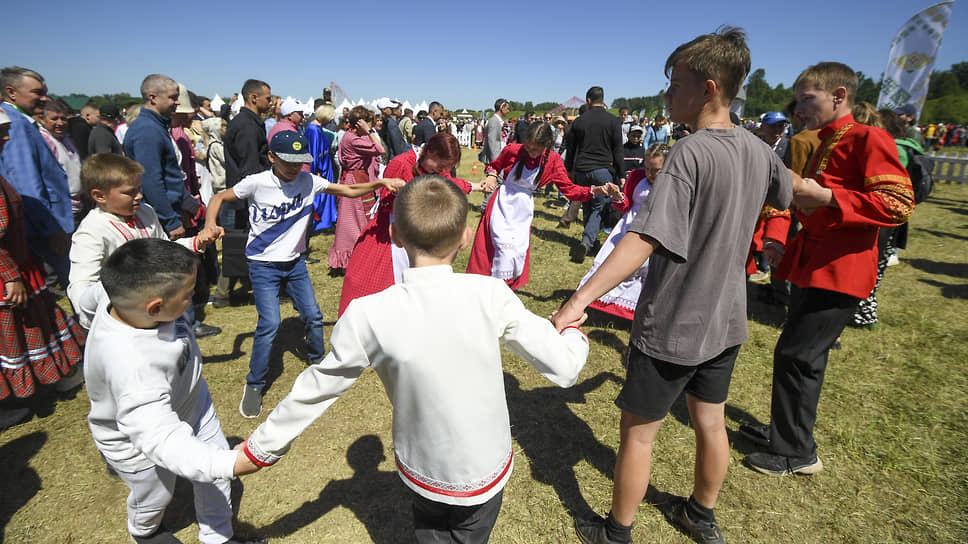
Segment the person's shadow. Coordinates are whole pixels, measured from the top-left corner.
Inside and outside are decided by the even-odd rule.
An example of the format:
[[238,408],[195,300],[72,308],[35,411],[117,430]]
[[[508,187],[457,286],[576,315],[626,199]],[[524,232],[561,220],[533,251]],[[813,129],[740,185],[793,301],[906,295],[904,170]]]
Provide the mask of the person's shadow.
[[612,372],[603,372],[570,388],[564,389],[554,386],[543,387],[531,390],[522,390],[516,377],[505,371],[505,387],[507,395],[512,434],[531,463],[532,477],[536,480],[553,486],[561,502],[573,516],[586,517],[594,511],[581,494],[573,467],[584,459],[609,479],[613,478],[616,455],[614,451],[597,440],[589,425],[568,408],[568,403],[585,403],[585,395],[598,388],[608,379],[620,384],[622,380]]
[[4,461],[0,467],[0,478],[3,482],[2,500],[0,500],[0,544],[2,544],[6,527],[10,520],[17,511],[33,498],[42,487],[42,482],[37,472],[29,466],[29,460],[37,453],[47,440],[47,433],[38,431],[13,440],[0,448],[0,456]]
[[347,460],[354,473],[350,479],[334,480],[327,484],[315,500],[306,502],[294,511],[287,514],[260,530],[261,534],[268,538],[283,538],[318,519],[337,507],[343,506],[352,511],[356,517],[367,529],[371,540],[376,544],[395,544],[402,541],[401,535],[414,535],[413,518],[407,505],[412,501],[398,475],[392,471],[379,471],[379,464],[385,460],[384,447],[380,438],[374,435],[365,435],[354,442],[347,450]]

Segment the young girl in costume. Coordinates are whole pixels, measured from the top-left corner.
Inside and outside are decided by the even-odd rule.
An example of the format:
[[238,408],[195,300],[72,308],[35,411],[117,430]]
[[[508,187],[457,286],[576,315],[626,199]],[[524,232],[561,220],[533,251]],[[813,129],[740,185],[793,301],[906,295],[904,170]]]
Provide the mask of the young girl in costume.
[[553,183],[567,199],[574,201],[588,201],[595,195],[611,195],[615,199],[622,198],[618,186],[610,183],[602,186],[586,187],[573,184],[568,176],[560,155],[550,152],[554,142],[554,132],[550,124],[541,122],[530,125],[524,144],[510,144],[504,148],[498,157],[488,165],[483,183],[485,192],[494,190],[500,173],[505,180],[488,202],[478,227],[466,272],[501,278],[514,290],[527,284],[529,272],[530,230],[534,212],[533,192],[540,187]]
[[[591,268],[580,282],[579,288],[591,277],[610,254],[625,234],[652,188],[652,184],[660,171],[670,148],[667,144],[654,144],[646,150],[644,168],[633,170],[629,175],[623,191],[625,199],[613,205],[622,215],[595,258]],[[646,278],[648,267],[648,259],[638,270],[617,286],[588,306],[603,312],[628,320],[633,318],[637,302]]]

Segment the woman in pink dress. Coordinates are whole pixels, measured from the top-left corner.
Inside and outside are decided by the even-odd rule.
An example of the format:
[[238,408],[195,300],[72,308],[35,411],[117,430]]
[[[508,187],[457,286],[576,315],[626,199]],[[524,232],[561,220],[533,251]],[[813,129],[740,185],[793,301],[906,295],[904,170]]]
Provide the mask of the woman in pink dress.
[[[379,156],[385,152],[376,131],[371,126],[375,115],[363,106],[356,106],[350,112],[348,118],[349,128],[340,141],[339,148],[339,160],[342,167],[341,184],[350,184],[365,183],[379,178]],[[337,205],[337,218],[334,241],[328,253],[328,263],[331,269],[337,273],[343,272],[348,264],[357,240],[369,221],[370,215],[375,209],[377,198],[374,192],[359,198],[351,198],[339,197]]]

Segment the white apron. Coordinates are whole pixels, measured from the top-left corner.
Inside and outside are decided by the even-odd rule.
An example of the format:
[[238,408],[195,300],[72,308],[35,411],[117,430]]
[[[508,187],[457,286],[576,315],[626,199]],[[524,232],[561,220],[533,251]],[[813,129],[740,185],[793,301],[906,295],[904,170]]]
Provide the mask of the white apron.
[[493,242],[494,252],[492,263],[491,276],[504,280],[511,280],[522,275],[530,241],[530,229],[534,213],[533,192],[538,182],[537,175],[541,164],[533,169],[523,168],[519,178],[515,174],[518,166],[514,167],[497,192],[490,218],[490,234]]
[[[609,235],[595,258],[591,268],[579,283],[579,288],[586,283],[610,254],[621,239],[628,231],[629,227],[645,200],[651,189],[651,184],[644,177],[635,188],[631,208],[622,216]],[[641,267],[617,286],[598,299],[600,301],[607,304],[614,304],[633,311],[635,310],[648,270],[648,259]]]

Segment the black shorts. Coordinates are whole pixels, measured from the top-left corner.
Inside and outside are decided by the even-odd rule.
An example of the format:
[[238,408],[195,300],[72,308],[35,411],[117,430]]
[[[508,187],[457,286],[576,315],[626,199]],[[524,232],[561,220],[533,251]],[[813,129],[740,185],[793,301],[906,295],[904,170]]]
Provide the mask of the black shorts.
[[680,394],[684,391],[701,401],[714,404],[726,402],[732,372],[739,349],[739,345],[727,349],[717,356],[697,366],[685,366],[655,359],[643,353],[634,346],[630,346],[630,350],[626,381],[615,403],[622,410],[644,419],[659,420],[665,417]]

